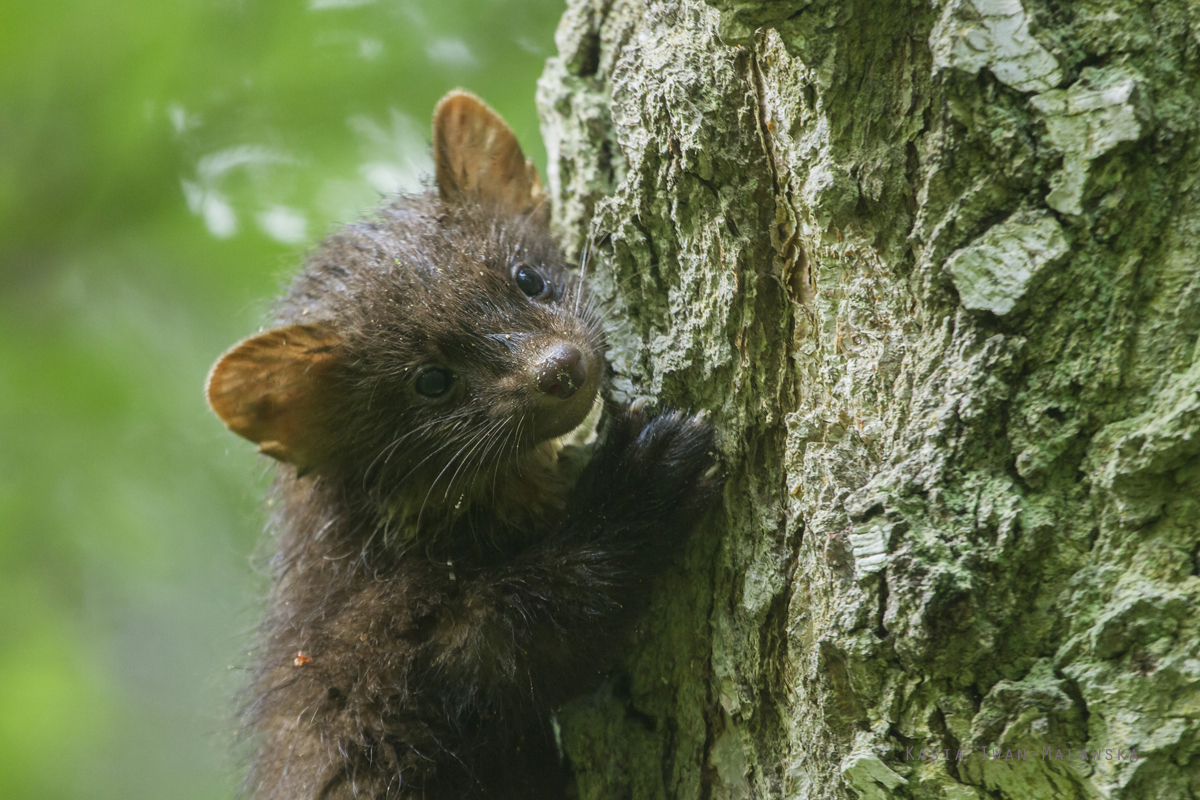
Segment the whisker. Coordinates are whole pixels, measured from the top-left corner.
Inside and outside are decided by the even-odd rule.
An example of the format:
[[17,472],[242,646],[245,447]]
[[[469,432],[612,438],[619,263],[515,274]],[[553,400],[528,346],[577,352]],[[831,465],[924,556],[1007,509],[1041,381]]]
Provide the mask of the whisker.
[[[476,430],[469,433],[466,441],[452,457],[448,459],[446,464],[441,471],[437,475],[427,491],[417,516],[417,526],[419,529],[424,510],[432,493],[438,482],[445,473],[466,450],[478,441],[479,434],[485,427],[486,423],[480,425]],[[449,490],[450,486],[448,484],[446,498],[448,498]]]
[[422,466],[432,458],[453,446],[457,440],[450,439],[434,450],[419,462],[402,477],[397,483],[397,488],[401,485]]
[[[526,417],[522,416],[519,421],[516,430],[517,432],[514,444],[514,448],[519,448],[521,443],[521,435],[526,422]],[[522,474],[523,459],[518,459],[515,466],[516,472],[519,478]]]
[[391,458],[398,446],[411,437],[419,436],[447,423],[451,423],[456,427],[463,420],[473,415],[473,411],[466,410],[436,419],[430,420],[411,430],[404,433],[385,446],[372,460],[363,474],[364,486],[365,490],[369,476],[376,465],[382,459],[384,464],[390,463]]
[[476,470],[476,475],[472,480],[478,480],[480,474],[485,474],[482,467],[486,466],[493,473],[492,490],[492,503],[496,503],[496,480],[500,470],[501,463],[508,450],[508,443],[511,439],[514,428],[510,425],[506,425],[502,436],[494,438],[481,456],[479,465]]
[[485,445],[491,435],[503,424],[503,420],[497,420],[488,425],[484,430],[480,431],[475,434],[475,442],[470,451],[469,450],[461,460],[459,465],[449,479],[443,500],[448,500],[451,489],[454,485],[459,473],[463,467],[471,463],[472,458],[481,445]]
[[518,426],[509,428],[505,438],[503,447],[497,455],[497,462],[493,468],[492,495],[492,501],[494,506],[497,501],[497,484],[500,468],[500,457],[504,450],[508,450],[508,442],[513,439],[514,433],[519,430],[520,426],[523,422],[523,417],[518,420]]
[[585,244],[581,262],[580,274],[576,294],[576,300],[574,309],[574,313],[578,314],[580,301],[584,293],[583,287],[586,279],[587,269],[593,234],[590,232]]

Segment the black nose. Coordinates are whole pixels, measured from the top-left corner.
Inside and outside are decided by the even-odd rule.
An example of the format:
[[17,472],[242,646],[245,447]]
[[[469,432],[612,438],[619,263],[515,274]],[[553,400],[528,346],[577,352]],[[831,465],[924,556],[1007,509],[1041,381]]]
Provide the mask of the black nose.
[[583,385],[587,376],[585,356],[577,347],[569,344],[560,344],[552,350],[538,366],[535,375],[536,386],[541,393],[564,400],[575,394]]

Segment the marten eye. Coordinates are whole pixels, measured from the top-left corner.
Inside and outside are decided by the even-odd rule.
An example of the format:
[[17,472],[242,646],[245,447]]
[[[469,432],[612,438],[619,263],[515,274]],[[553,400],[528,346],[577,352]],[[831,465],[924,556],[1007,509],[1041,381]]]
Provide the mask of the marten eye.
[[517,286],[528,296],[532,298],[538,297],[546,292],[548,284],[538,272],[529,267],[523,266],[517,269],[514,275]]
[[431,398],[437,398],[446,394],[452,386],[455,376],[447,370],[435,367],[431,367],[423,370],[418,376],[415,383],[416,390],[420,395]]

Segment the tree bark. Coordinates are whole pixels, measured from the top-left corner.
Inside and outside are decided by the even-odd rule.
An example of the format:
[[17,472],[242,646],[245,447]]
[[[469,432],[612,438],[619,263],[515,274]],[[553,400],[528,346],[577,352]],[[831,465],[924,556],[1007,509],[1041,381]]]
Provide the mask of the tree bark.
[[1196,0],[1152,3],[1132,0],[746,0],[570,0],[538,92],[559,236],[572,252],[589,254],[590,283],[611,307],[610,354],[618,397],[713,411],[728,472],[724,508],[667,580],[607,689],[559,712],[564,750],[576,772],[581,798],[1151,798],[1200,796],[1200,351],[1200,220],[1197,62],[1200,10]]

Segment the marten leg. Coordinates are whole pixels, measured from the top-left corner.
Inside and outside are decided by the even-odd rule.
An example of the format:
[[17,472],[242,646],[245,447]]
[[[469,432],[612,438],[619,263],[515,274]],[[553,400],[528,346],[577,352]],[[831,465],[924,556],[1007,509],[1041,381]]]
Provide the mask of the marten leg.
[[469,685],[505,705],[554,704],[583,689],[597,674],[617,635],[645,607],[653,577],[664,568],[704,511],[712,505],[719,488],[711,428],[703,418],[670,411],[649,419],[639,412],[626,412],[614,420],[604,441],[574,487],[562,525],[533,549],[506,563],[464,570],[458,577],[462,589],[434,628],[437,641],[431,641],[435,672],[445,675],[447,688]]

